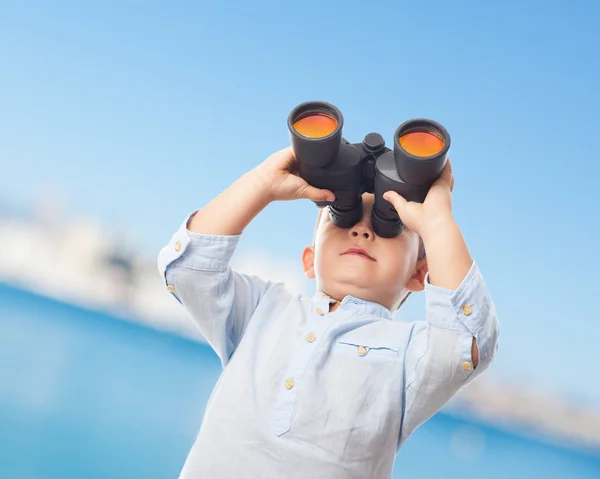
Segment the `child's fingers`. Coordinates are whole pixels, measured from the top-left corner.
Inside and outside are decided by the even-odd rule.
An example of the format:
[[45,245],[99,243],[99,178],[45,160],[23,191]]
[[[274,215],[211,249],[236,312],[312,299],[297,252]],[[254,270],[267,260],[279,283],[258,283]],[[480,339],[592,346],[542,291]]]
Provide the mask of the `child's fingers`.
[[440,186],[447,188],[452,192],[454,185],[454,176],[452,172],[452,168],[451,164],[450,159],[448,159],[439,177],[432,186],[432,188],[437,188]]
[[405,207],[407,203],[406,199],[397,193],[393,191],[388,191],[383,194],[383,198],[392,204],[398,213],[401,218]]
[[272,154],[267,160],[273,169],[278,170],[289,170],[295,167],[296,160],[294,151],[292,147],[288,146]]
[[439,179],[445,182],[449,185],[450,185],[451,180],[453,177],[451,162],[449,158],[448,159],[440,175]]
[[313,187],[309,185],[306,185],[301,192],[301,197],[309,199],[313,201],[334,201],[335,199],[333,192],[324,189],[320,189]]

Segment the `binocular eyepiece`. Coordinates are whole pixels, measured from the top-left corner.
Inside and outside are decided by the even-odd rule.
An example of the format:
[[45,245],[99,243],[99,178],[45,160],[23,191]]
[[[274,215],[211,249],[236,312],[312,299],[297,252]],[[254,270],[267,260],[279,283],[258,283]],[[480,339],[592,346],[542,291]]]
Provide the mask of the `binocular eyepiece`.
[[394,133],[393,150],[386,147],[383,137],[378,133],[368,133],[361,143],[352,144],[342,137],[343,117],[339,109],[330,103],[318,101],[309,101],[296,106],[288,116],[288,126],[299,169],[299,176],[314,187],[331,190],[335,195],[335,202],[315,202],[318,207],[330,206],[330,217],[332,222],[341,228],[352,228],[363,216],[362,194],[366,192],[375,194],[375,200],[371,215],[373,230],[379,237],[390,238],[399,235],[404,226],[393,206],[382,197],[385,192],[391,190],[397,192],[408,201],[423,202],[431,186],[439,177],[445,165],[450,144],[450,136],[443,126],[429,119],[412,119],[401,124]]

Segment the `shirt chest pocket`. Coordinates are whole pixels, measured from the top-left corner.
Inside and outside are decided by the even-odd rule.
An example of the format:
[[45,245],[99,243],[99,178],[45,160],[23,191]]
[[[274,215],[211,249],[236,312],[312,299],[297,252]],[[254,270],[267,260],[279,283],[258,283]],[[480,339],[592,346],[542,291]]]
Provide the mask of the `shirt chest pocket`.
[[[400,347],[386,338],[372,337],[357,335],[351,335],[354,337],[341,337],[336,340],[333,346],[332,365],[336,373],[330,377],[332,385],[338,393],[347,395],[349,401],[356,401],[374,404],[385,399],[388,390],[392,388],[401,355]],[[374,396],[382,394],[380,398]]]
[[392,361],[398,358],[399,352],[399,348],[395,345],[373,339],[366,339],[354,338],[350,340],[346,339],[339,339],[335,345],[335,354],[355,358],[364,362],[387,361]]

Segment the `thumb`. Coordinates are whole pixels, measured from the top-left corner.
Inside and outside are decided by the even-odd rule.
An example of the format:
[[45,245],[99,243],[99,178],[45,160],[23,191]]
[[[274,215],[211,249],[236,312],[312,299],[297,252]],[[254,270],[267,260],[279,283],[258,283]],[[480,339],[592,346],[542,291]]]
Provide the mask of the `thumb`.
[[335,200],[335,195],[331,191],[324,189],[319,189],[309,185],[307,185],[301,192],[301,198],[305,198],[314,201],[327,201],[331,202]]
[[388,191],[383,194],[384,199],[392,204],[398,213],[401,218],[403,216],[403,212],[407,204],[407,200],[397,193],[393,191]]

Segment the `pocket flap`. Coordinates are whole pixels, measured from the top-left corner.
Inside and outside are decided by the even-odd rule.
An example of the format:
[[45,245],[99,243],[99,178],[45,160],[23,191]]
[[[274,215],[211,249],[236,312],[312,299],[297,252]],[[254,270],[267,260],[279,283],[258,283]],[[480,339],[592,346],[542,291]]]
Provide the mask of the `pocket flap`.
[[370,354],[378,354],[376,355],[384,354],[390,356],[397,356],[399,352],[398,346],[382,345],[378,343],[369,342],[370,344],[355,342],[351,342],[343,340],[338,340],[336,343],[344,347],[353,348],[358,356],[364,357]]

